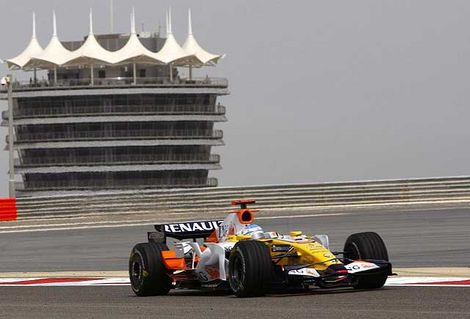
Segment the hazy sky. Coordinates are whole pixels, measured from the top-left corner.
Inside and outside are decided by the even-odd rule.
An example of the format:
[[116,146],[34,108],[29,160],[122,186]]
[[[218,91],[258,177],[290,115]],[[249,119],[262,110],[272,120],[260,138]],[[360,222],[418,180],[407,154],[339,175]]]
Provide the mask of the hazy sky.
[[[333,181],[346,180],[457,175],[469,175],[470,151],[468,147],[470,134],[470,0],[408,0],[276,1],[272,0],[186,1],[115,0],[115,30],[128,33],[130,7],[135,6],[139,30],[143,23],[146,31],[155,30],[159,23],[164,26],[165,11],[171,4],[173,11],[174,32],[181,45],[186,37],[186,9],[192,8],[194,33],[199,42],[210,51],[226,53],[227,57],[215,68],[205,68],[202,73],[229,78],[231,95],[219,99],[228,109],[228,122],[217,124],[224,132],[225,147],[216,147],[214,152],[222,155],[223,170],[211,174],[219,178],[220,185],[234,185]],[[0,20],[4,29],[0,32],[0,58],[11,58],[24,49],[31,36],[31,12],[36,10],[39,42],[45,47],[51,34],[53,8],[57,12],[59,37],[63,40],[76,40],[88,33],[88,13],[90,6],[94,10],[96,34],[109,32],[109,1],[20,0],[10,1],[0,0]],[[2,175],[0,195],[7,195],[7,151],[2,151],[0,163]],[[2,128],[0,140],[3,147],[6,128]],[[5,66],[0,66],[0,75],[7,72]]]

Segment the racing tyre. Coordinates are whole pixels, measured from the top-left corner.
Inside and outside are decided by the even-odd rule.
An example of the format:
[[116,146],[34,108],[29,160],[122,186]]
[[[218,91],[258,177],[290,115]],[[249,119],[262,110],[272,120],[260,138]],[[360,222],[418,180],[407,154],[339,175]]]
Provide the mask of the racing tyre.
[[229,265],[228,270],[229,276],[229,283],[232,290],[237,297],[246,297],[261,296],[265,294],[269,288],[271,281],[273,270],[273,266],[269,248],[262,242],[251,240],[237,242],[232,250],[229,259]]
[[[389,259],[386,247],[381,237],[376,232],[364,232],[350,235],[347,239],[344,246],[344,257],[355,260],[358,259],[372,259],[388,261]],[[383,287],[387,279],[388,274],[384,272],[373,274],[368,275],[356,276],[357,281],[353,284],[354,288],[361,289],[374,289]]]
[[145,296],[166,295],[169,291],[172,285],[172,281],[163,263],[163,259],[161,253],[162,250],[168,250],[166,244],[150,242],[148,243],[139,243],[132,249],[129,261],[129,276],[132,289],[137,296]]

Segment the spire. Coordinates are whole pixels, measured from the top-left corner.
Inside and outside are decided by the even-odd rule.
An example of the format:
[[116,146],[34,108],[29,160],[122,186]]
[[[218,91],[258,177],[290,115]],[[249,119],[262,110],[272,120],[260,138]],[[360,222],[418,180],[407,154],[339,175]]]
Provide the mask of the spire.
[[171,7],[169,7],[168,16],[168,34],[172,34],[172,22],[171,11]]
[[113,0],[110,0],[110,33],[114,33],[114,4]]
[[168,11],[165,12],[166,16],[165,23],[166,21],[166,31],[167,37],[169,33],[168,20]]
[[89,20],[89,34],[92,35],[93,33],[93,13],[91,8],[90,7]]
[[36,25],[35,12],[33,12],[32,17],[32,36],[28,45],[21,53],[12,59],[4,60],[4,62],[8,63],[9,68],[16,68],[20,69],[24,67],[32,58],[38,56],[42,54],[43,50],[36,37]]
[[53,10],[53,37],[57,37],[57,32],[56,17],[55,10]]
[[193,65],[197,66],[208,65],[215,65],[223,56],[221,55],[213,54],[207,51],[200,46],[194,36],[192,32],[192,20],[191,11],[189,8],[188,13],[188,35],[185,42],[182,47],[188,56],[189,55],[195,56],[197,60]]
[[133,6],[131,16],[131,34],[136,34],[135,16],[135,10]]
[[35,12],[33,12],[33,25],[32,34],[32,38],[36,38],[36,23]]
[[191,9],[188,9],[188,35],[192,35],[192,24],[191,13]]

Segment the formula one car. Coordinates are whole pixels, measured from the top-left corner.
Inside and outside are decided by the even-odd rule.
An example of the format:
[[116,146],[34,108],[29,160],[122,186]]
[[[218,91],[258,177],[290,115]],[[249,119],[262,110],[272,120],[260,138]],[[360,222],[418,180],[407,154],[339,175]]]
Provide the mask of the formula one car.
[[[328,235],[307,236],[298,231],[292,231],[286,235],[265,231],[254,223],[254,210],[248,209],[247,205],[255,203],[255,200],[235,200],[231,205],[240,205],[239,209],[229,214],[224,220],[174,223],[155,226],[156,232],[148,232],[148,242],[135,245],[131,252],[129,262],[129,274],[132,289],[137,296],[164,295],[172,289],[177,288],[226,290],[240,297],[261,296],[273,289],[298,289],[348,287],[363,289],[381,288],[392,273],[392,268],[384,242],[379,235],[373,232],[357,233],[348,237],[345,243],[343,252],[330,252]],[[173,240],[174,249],[169,249],[167,245],[169,239]]]

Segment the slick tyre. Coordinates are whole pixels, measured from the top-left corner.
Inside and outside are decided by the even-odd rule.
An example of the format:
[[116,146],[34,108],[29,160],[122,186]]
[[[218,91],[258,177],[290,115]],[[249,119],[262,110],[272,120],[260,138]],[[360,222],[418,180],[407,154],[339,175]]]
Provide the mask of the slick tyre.
[[229,259],[229,265],[228,269],[230,286],[234,294],[238,297],[251,297],[264,295],[269,290],[273,272],[273,266],[272,261],[268,247],[262,242],[251,240],[237,242],[232,250]]
[[[364,232],[350,235],[347,239],[344,246],[344,257],[355,260],[358,259],[372,259],[389,261],[389,259],[386,247],[381,237],[376,232]],[[383,287],[388,277],[387,273],[382,272],[380,273],[365,275],[358,275],[353,286],[358,289],[374,289]]]
[[140,243],[134,246],[131,252],[129,260],[129,276],[132,289],[137,296],[145,296],[166,295],[169,291],[172,285],[172,282],[164,265],[161,253],[162,250],[168,250],[168,248],[165,244],[152,242],[150,243]]

